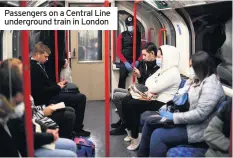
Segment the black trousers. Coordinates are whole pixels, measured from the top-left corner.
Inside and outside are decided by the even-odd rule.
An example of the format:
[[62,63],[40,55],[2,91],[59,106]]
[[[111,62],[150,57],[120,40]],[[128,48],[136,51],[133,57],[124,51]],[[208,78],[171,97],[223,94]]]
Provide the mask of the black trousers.
[[119,79],[118,88],[122,88],[125,89],[126,82],[126,78],[127,78],[129,73],[124,64],[124,63],[121,62],[120,65],[120,72]]
[[59,136],[63,138],[68,138],[70,137],[73,130],[74,130],[75,120],[76,120],[75,115],[75,111],[74,109],[70,107],[66,107],[65,110],[60,110],[53,112],[54,113],[50,116],[49,117],[56,122],[59,126]]
[[76,117],[75,127],[74,128],[76,132],[79,132],[83,127],[84,116],[86,104],[86,96],[84,94],[80,93],[66,93],[62,92],[52,98],[52,103],[55,103],[64,102],[66,106],[70,106],[70,107],[74,108]]
[[140,118],[142,113],[146,111],[156,111],[160,109],[165,103],[157,101],[150,101],[138,100],[134,99],[130,96],[126,96],[122,101],[123,115],[126,124],[126,128],[131,131],[132,137],[136,139],[138,136],[140,124]]

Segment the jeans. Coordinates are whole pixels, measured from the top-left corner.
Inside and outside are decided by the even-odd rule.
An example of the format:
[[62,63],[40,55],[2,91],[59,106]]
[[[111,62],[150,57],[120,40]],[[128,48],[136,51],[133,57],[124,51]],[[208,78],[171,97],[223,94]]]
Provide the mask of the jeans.
[[188,141],[187,130],[185,125],[181,125],[173,128],[159,128],[155,129],[154,127],[148,125],[148,123],[146,122],[143,127],[142,136],[139,149],[138,156],[139,157],[149,157],[147,156],[154,157],[165,157],[167,152],[169,148],[179,145],[184,145],[189,144]]
[[77,148],[75,142],[71,140],[62,138],[60,138],[55,142],[56,148],[55,146],[55,150],[51,150],[43,148],[36,149],[35,152],[35,157],[77,157],[76,152],[77,152]]
[[128,91],[127,89],[117,88],[115,90],[114,88],[113,101],[114,105],[115,105],[118,111],[118,114],[122,122],[125,123],[124,118],[123,120],[122,107],[122,101],[124,97],[128,95]]
[[121,62],[120,65],[120,72],[119,79],[118,88],[120,88],[125,89],[126,83],[126,78],[128,77],[129,73],[125,66],[123,62]]

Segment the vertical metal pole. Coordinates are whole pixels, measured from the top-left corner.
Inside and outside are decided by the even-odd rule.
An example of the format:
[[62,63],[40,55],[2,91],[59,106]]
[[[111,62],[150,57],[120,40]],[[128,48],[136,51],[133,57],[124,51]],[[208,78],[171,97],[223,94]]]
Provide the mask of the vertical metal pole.
[[[21,33],[21,42],[23,67],[23,79],[24,83],[23,84],[24,94],[25,112],[25,129],[26,133],[27,151],[28,157],[34,157],[34,147],[33,134],[32,117],[32,113],[30,99],[31,80],[30,79],[30,70],[29,51],[29,40],[28,31],[24,30],[22,30]],[[27,1],[20,1],[20,6],[23,7],[27,7]]]
[[[110,98],[110,91],[109,84],[110,86],[109,78],[110,80],[109,73],[110,73],[109,68],[110,63],[109,62],[109,30],[105,30],[105,144],[106,152],[105,157],[109,157],[110,155],[110,125],[110,102],[109,104]],[[105,0],[104,5],[105,7],[109,7],[109,1],[107,0]]]
[[69,37],[69,31],[67,30],[66,29],[65,34],[66,38],[65,36],[66,44],[65,43],[66,47],[66,53],[67,59],[69,62],[69,39],[68,41]]
[[[54,35],[55,49],[55,74],[56,82],[59,82],[58,67],[58,37],[57,30],[54,30]],[[54,0],[54,7],[58,6],[56,4],[56,0]]]
[[[133,39],[133,66],[136,66],[136,62],[135,64],[136,60],[136,39],[137,41],[136,33],[137,29],[136,31],[137,27],[136,26],[137,22],[136,19],[137,21],[136,15],[137,17],[137,3],[135,0],[134,5],[133,11],[134,13],[134,21],[133,26],[134,24]],[[133,75],[133,84],[135,81],[135,75]]]

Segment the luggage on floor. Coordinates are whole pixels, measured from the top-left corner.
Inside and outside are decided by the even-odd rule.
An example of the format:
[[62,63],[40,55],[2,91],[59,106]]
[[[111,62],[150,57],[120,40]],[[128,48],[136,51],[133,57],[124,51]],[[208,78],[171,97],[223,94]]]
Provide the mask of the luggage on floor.
[[77,145],[77,156],[80,157],[95,157],[95,144],[91,141],[84,137],[76,137],[74,140],[74,141]]

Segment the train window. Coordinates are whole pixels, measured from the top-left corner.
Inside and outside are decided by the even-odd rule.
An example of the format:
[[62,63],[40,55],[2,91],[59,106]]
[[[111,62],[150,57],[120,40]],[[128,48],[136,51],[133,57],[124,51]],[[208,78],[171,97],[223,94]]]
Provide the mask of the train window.
[[102,59],[102,31],[98,30],[81,30],[79,31],[78,32],[78,61],[101,61]]
[[20,47],[21,49],[20,44],[20,31],[13,31],[13,40],[12,38],[13,42],[12,40],[13,48],[12,46],[13,51],[12,49],[13,55],[14,58],[19,58],[21,55]]
[[0,61],[4,60],[3,59],[3,32],[5,31],[1,30],[0,31]]

